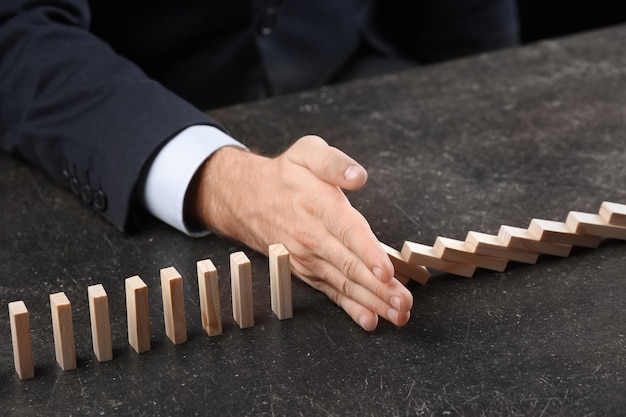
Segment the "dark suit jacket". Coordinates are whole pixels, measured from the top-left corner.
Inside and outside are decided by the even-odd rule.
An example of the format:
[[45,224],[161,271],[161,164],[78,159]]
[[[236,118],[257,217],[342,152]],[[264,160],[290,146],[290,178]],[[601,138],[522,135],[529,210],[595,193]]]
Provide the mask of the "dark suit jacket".
[[[389,38],[413,61],[429,61],[513,44],[517,38],[513,0],[481,0],[383,1],[377,10],[375,1],[364,0],[150,0],[0,0],[0,145],[4,151],[17,153],[43,169],[122,230],[133,224],[137,210],[137,189],[152,158],[167,140],[192,124],[215,124],[199,110],[318,86],[345,78],[346,71],[365,54],[388,56],[396,54]],[[409,25],[402,34],[390,21],[411,14],[420,25]],[[389,35],[380,32],[387,27]]]

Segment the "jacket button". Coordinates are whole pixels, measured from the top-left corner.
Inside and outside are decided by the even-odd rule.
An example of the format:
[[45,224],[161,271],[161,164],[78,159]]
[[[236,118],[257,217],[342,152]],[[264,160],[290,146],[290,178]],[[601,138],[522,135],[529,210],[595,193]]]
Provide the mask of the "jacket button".
[[92,200],[92,192],[91,187],[87,184],[83,184],[81,187],[80,191],[80,195],[82,199],[85,203],[90,203]]
[[76,177],[72,177],[70,181],[70,187],[72,192],[77,196],[81,195],[80,194],[80,184],[77,178]]
[[95,209],[102,211],[106,210],[107,206],[107,199],[105,193],[101,190],[96,190],[92,195],[92,203]]
[[276,25],[276,9],[273,7],[268,7],[261,16],[258,22],[257,30],[259,34],[263,36],[267,36],[272,33]]

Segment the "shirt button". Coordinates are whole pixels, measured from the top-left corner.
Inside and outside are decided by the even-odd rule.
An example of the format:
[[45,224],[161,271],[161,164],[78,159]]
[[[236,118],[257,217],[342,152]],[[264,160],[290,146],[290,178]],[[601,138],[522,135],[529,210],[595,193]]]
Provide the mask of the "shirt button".
[[107,200],[106,196],[102,190],[98,190],[93,193],[92,198],[93,206],[98,210],[102,211],[106,210],[107,206]]
[[81,187],[80,191],[80,195],[82,199],[85,203],[90,203],[92,200],[92,192],[91,187],[87,184],[83,184]]
[[77,178],[76,177],[72,177],[70,181],[70,187],[72,192],[77,196],[81,195],[80,194],[80,184]]
[[258,33],[263,36],[267,36],[272,33],[276,25],[276,9],[273,7],[268,7],[263,13],[260,18],[258,22]]

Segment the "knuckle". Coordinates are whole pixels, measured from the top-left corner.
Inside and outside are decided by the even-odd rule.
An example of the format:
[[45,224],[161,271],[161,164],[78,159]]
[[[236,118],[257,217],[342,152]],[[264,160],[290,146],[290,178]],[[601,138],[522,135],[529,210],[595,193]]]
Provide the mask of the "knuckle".
[[359,261],[355,258],[351,256],[347,256],[349,257],[345,257],[342,261],[341,269],[345,276],[349,278],[351,277],[355,277],[358,269],[359,263]]
[[317,193],[313,192],[309,192],[303,195],[302,195],[296,200],[296,204],[302,208],[304,212],[316,217],[319,215],[320,211],[321,201],[320,197]]
[[339,284],[339,292],[344,295],[345,295],[350,298],[353,298],[350,296],[352,296],[354,289],[354,283],[348,279],[343,279]]
[[331,301],[333,301],[336,305],[340,306],[341,304],[342,295],[340,292],[336,291],[328,290],[330,291],[325,291],[325,293]]
[[340,227],[339,234],[339,240],[344,243],[351,242],[354,236],[357,231],[357,227],[353,224],[345,224]]
[[[294,232],[294,237],[298,245],[306,249],[307,252],[312,253],[317,253],[319,248],[319,242],[311,233],[303,229],[299,229]],[[310,260],[311,256],[306,256],[301,259],[302,262],[306,262]]]

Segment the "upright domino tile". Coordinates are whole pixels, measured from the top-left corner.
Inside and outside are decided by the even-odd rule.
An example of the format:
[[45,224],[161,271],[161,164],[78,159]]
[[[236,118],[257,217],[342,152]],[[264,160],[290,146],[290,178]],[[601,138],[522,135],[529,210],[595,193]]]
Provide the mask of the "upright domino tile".
[[175,344],[180,344],[187,341],[187,329],[185,311],[182,277],[174,267],[160,269],[160,274],[164,319],[166,334],[169,339]]
[[423,265],[413,265],[404,260],[401,253],[395,249],[381,242],[383,248],[394,266],[395,276],[399,281],[406,285],[411,279],[423,285],[427,283],[430,277],[429,271]]
[[472,277],[476,269],[475,265],[461,263],[444,260],[436,254],[433,247],[409,241],[405,241],[401,253],[402,258],[411,265],[416,266],[423,266],[444,272],[469,278]]
[[202,323],[203,327],[209,336],[214,336],[222,334],[222,328],[221,309],[218,276],[217,270],[212,261],[208,260],[197,261],[197,271],[199,291],[200,304]]
[[101,284],[88,286],[88,294],[93,350],[98,361],[101,362],[109,361],[113,358],[110,319],[107,293]]
[[251,263],[247,256],[242,252],[237,252],[230,255],[231,282],[232,298],[233,317],[241,329],[254,326],[254,318],[252,290]]
[[149,308],[148,303],[148,287],[138,275],[125,279],[125,287],[127,310],[128,333],[129,343],[137,353],[142,353],[150,350],[151,346],[150,339]]
[[23,301],[16,301],[8,304],[14,359],[15,369],[20,379],[29,379],[34,377],[34,363],[30,330],[29,315],[28,311]]
[[503,225],[500,229],[498,235],[498,239],[507,247],[520,249],[554,256],[565,257],[569,256],[573,245],[544,242],[538,240],[531,235],[527,229]]
[[626,227],[608,223],[603,217],[598,214],[586,213],[573,211],[569,213],[565,223],[571,229],[576,233],[602,237],[615,239],[626,240]]
[[532,219],[528,230],[531,236],[538,240],[553,243],[566,244],[591,248],[596,248],[601,241],[601,237],[582,234],[577,233],[571,229],[563,222],[538,219]]
[[469,247],[465,242],[454,239],[442,237],[437,237],[433,247],[435,254],[445,260],[474,265],[482,268],[501,272],[505,270],[508,262],[507,259],[473,253]]
[[518,262],[529,264],[536,264],[540,253],[533,252],[526,250],[509,247],[503,244],[501,240],[497,236],[478,232],[470,231],[467,235],[465,242],[467,243],[468,248],[477,254],[502,258]]
[[269,246],[270,293],[271,293],[271,308],[275,315],[281,320],[293,318],[292,295],[290,260],[289,253],[282,243],[277,243]]
[[609,223],[614,225],[626,227],[626,205],[610,202],[604,201],[601,205],[599,212],[600,216],[604,219]]
[[56,360],[63,371],[75,369],[77,366],[76,360],[74,335],[70,301],[63,292],[59,292],[49,295],[50,302],[55,350]]

